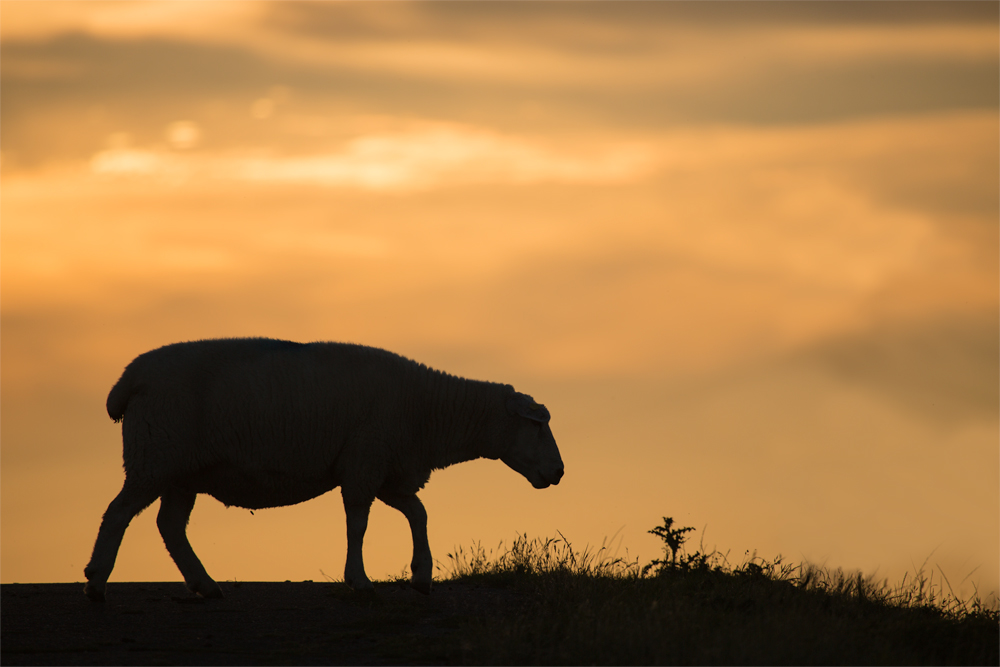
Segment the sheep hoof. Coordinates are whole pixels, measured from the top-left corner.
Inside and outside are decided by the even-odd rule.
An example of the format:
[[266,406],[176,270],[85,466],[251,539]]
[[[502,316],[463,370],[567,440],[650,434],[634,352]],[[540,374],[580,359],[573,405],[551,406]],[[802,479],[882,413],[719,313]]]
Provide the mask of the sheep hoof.
[[91,601],[98,602],[105,602],[105,594],[103,588],[92,584],[88,582],[85,586],[84,592]]
[[194,592],[204,598],[213,599],[220,599],[224,597],[221,587],[216,582],[212,581],[208,584],[188,587]]
[[365,594],[370,594],[374,593],[374,585],[370,581],[366,581],[362,584],[355,584],[349,583],[347,584],[350,589],[356,593]]
[[362,571],[361,576],[351,575],[345,572],[344,582],[351,590],[358,592],[374,592],[374,585]]
[[425,595],[429,595],[431,591],[431,581],[420,581],[412,580],[411,583],[411,587],[415,590]]

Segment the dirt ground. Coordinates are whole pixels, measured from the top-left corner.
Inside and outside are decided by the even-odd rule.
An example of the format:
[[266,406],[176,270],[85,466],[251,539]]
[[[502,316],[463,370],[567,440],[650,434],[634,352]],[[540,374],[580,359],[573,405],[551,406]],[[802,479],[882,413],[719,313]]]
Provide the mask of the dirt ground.
[[303,582],[220,582],[226,598],[210,601],[193,595],[180,583],[110,583],[107,603],[92,603],[83,593],[83,584],[7,584],[0,587],[0,661],[4,665],[106,665],[425,664],[452,664],[467,661],[473,648],[464,629],[470,621],[486,623],[491,615],[517,607],[522,601],[517,592],[455,583],[436,583],[430,596],[424,596],[401,584],[376,584],[376,594],[354,594],[342,584]]

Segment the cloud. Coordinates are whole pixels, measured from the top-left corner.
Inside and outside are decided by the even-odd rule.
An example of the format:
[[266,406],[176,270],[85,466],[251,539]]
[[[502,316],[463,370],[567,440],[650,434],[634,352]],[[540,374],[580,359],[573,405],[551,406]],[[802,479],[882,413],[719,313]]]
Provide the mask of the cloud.
[[872,329],[824,341],[800,351],[795,357],[817,364],[850,382],[873,390],[926,419],[934,419],[947,423],[958,423],[964,420],[981,420],[996,421],[999,416],[1000,393],[997,382],[1000,365],[997,342],[1000,338],[996,307],[983,312],[933,317],[925,320],[895,322],[876,326]]
[[152,151],[127,148],[112,148],[100,152],[94,155],[90,163],[90,168],[93,173],[100,175],[156,175],[164,173],[167,169],[167,159],[156,152]]
[[[349,141],[339,152],[294,156],[214,155],[181,155],[164,151],[126,147],[114,147],[99,152],[90,159],[90,172],[105,176],[165,177],[178,180],[206,176],[216,179],[258,183],[314,185],[328,187],[407,191],[470,183],[615,183],[631,180],[646,172],[651,163],[649,152],[636,146],[622,144],[598,148],[584,154],[568,154],[549,149],[528,139],[477,128],[442,124],[423,129],[361,136]],[[175,123],[170,128],[171,137],[182,136],[186,145],[197,142],[197,128]]]
[[143,37],[160,37],[199,38],[211,41],[213,35],[225,34],[237,26],[249,26],[263,16],[265,7],[262,2],[231,2],[178,0],[165,2],[160,0],[89,0],[85,3],[74,0],[51,0],[42,6],[32,2],[3,2],[3,19],[0,36],[5,40],[45,39],[59,34],[83,32],[111,39],[133,39]]
[[201,131],[199,127],[196,123],[189,121],[176,121],[169,125],[166,132],[168,142],[174,148],[183,150],[193,148],[200,142],[201,136]]
[[[115,2],[48,2],[39,7],[23,2],[4,3],[3,40],[9,41],[43,40],[75,32],[110,41],[153,39],[234,47],[266,57],[270,62],[362,73],[403,76],[423,80],[588,88],[598,84],[618,89],[656,84],[696,85],[740,79],[786,66],[793,55],[795,67],[838,66],[893,60],[995,62],[999,44],[994,21],[961,10],[915,19],[909,5],[883,16],[865,16],[863,12],[779,10],[760,5],[740,13],[742,21],[727,20],[713,11],[679,10],[670,3],[649,3],[646,7],[610,10],[571,4],[542,9],[519,3],[497,8],[429,7],[379,4],[372,6],[329,3],[203,2],[136,0]],[[13,61],[14,71],[29,72],[29,66]],[[53,68],[34,65],[41,76]]]
[[[640,150],[616,133],[545,137],[442,122],[325,116],[332,126],[351,127],[355,137],[313,154],[213,149],[211,130],[198,147],[169,150],[160,124],[155,135],[163,145],[135,146],[121,133],[74,174],[27,171],[4,178],[5,311],[40,311],[57,302],[89,303],[94,309],[136,307],[156,295],[196,295],[227,308],[181,313],[173,320],[188,326],[269,330],[296,312],[301,327],[394,346],[421,345],[472,346],[503,358],[509,366],[559,374],[698,372],[793,349],[867,326],[874,314],[913,319],[996,304],[996,227],[991,217],[964,222],[967,211],[884,196],[898,181],[927,184],[966,197],[957,184],[995,159],[995,115],[984,113],[779,128],[711,127],[647,134]],[[986,170],[970,182],[973,192],[996,187]],[[301,336],[291,324],[282,335]]]
[[[923,63],[938,61],[960,64],[995,63],[999,42],[993,25],[964,24],[922,25],[810,25],[746,26],[730,24],[723,27],[710,23],[679,26],[654,18],[649,25],[620,25],[610,28],[616,36],[598,40],[574,39],[554,26],[530,39],[512,37],[509,31],[459,29],[455,35],[435,34],[433,27],[416,22],[408,34],[370,30],[361,40],[313,31],[283,30],[264,24],[230,41],[275,62],[376,75],[398,76],[427,81],[505,84],[531,88],[554,86],[561,90],[591,88],[597,85],[617,90],[656,85],[698,87],[765,75],[773,69],[786,70],[821,67],[876,66],[908,60]],[[583,34],[595,26],[569,12],[564,18]]]

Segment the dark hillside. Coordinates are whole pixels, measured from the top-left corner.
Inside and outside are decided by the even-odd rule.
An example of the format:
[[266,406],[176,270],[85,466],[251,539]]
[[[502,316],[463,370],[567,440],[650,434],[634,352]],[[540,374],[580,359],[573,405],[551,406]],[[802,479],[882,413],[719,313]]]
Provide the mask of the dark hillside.
[[508,552],[492,560],[481,551],[454,556],[457,581],[481,583],[528,594],[525,606],[476,620],[468,637],[476,650],[469,658],[483,663],[508,664],[991,664],[1000,663],[1000,619],[995,606],[987,607],[978,599],[963,601],[942,593],[939,585],[920,574],[894,587],[861,576],[751,557],[741,566],[731,567],[720,554],[685,553],[682,547],[687,529],[673,529],[669,518],[653,532],[664,539],[667,557],[643,568],[620,560],[600,560],[599,554],[576,553],[562,540],[518,540]]
[[996,608],[948,596],[920,575],[893,588],[859,576],[753,558],[731,568],[719,554],[685,553],[683,545],[686,529],[674,529],[668,519],[656,532],[665,540],[666,557],[643,568],[620,559],[602,559],[602,551],[578,553],[562,540],[518,540],[495,555],[478,547],[450,555],[452,574],[425,597],[409,589],[404,582],[381,582],[374,595],[357,594],[336,582],[258,583],[221,582],[226,599],[210,600],[191,596],[180,583],[110,583],[107,603],[93,603],[84,596],[81,584],[8,584],[0,587],[0,660],[6,665],[144,664],[784,664],[999,664],[1000,625]]

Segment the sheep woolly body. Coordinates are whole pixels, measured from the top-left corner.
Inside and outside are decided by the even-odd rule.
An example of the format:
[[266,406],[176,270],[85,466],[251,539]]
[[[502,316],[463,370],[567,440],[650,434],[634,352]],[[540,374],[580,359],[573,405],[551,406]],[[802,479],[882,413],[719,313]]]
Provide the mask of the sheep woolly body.
[[122,424],[125,485],[105,514],[86,575],[88,597],[101,601],[125,530],[132,518],[159,497],[161,502],[157,523],[167,548],[191,590],[206,596],[221,596],[221,588],[208,576],[187,540],[185,529],[197,493],[207,493],[227,505],[254,509],[299,503],[341,486],[348,527],[348,552],[344,581],[354,588],[372,588],[364,571],[361,548],[370,506],[376,497],[401,511],[408,519],[413,537],[413,586],[429,593],[432,561],[426,534],[426,512],[416,495],[434,470],[476,458],[501,459],[539,489],[559,482],[564,468],[548,423],[549,411],[509,385],[460,379],[381,349],[341,343],[297,343],[267,339],[221,339],[169,345],[143,354],[130,363],[108,396],[107,413]]

